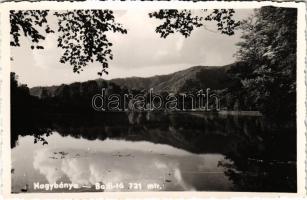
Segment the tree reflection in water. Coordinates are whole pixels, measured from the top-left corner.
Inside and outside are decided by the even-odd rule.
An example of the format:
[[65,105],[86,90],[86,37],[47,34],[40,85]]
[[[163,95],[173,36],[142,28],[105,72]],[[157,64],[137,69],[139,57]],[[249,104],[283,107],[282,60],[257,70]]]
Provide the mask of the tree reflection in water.
[[132,112],[128,113],[105,113],[88,117],[80,116],[69,116],[59,115],[39,117],[35,122],[23,120],[22,123],[14,121],[12,125],[11,144],[11,149],[18,145],[18,136],[32,135],[34,138],[34,144],[38,142],[44,145],[48,144],[48,137],[54,130],[64,137],[69,136],[76,138],[83,138],[89,140],[119,139],[129,141],[146,141],[157,144],[165,144],[197,154],[212,153],[224,154],[226,160],[219,162],[219,166],[225,167],[225,175],[233,182],[233,186],[232,190],[239,191],[261,191],[292,192],[296,192],[296,129],[294,125],[269,122],[262,117],[231,115],[221,115],[217,113],[193,113]]

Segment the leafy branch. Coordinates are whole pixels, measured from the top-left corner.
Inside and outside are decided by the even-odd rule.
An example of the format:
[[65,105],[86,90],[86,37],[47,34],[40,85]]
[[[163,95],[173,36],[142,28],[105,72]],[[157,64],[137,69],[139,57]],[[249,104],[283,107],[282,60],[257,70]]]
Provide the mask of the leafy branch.
[[228,35],[233,35],[236,28],[240,25],[240,21],[233,20],[233,16],[235,12],[234,9],[214,9],[211,13],[206,9],[201,10],[203,15],[194,15],[191,10],[184,9],[184,10],[165,9],[161,9],[161,10],[149,13],[149,17],[158,19],[164,22],[156,28],[156,32],[160,34],[160,37],[165,38],[170,34],[177,32],[181,33],[182,35],[186,37],[190,36],[192,32],[195,28],[204,27],[207,29],[205,25],[206,21],[215,21],[216,23],[217,29],[220,33]]
[[[57,16],[58,24],[57,34],[59,34],[57,41],[58,41],[58,47],[64,49],[64,52],[59,61],[62,63],[69,63],[73,68],[73,73],[80,73],[81,70],[91,62],[97,61],[102,64],[102,69],[98,73],[101,77],[103,73],[108,74],[107,68],[109,67],[108,61],[113,59],[113,56],[111,48],[112,44],[107,38],[106,31],[117,32],[125,35],[128,31],[120,24],[115,21],[113,11],[109,10],[72,10],[68,11],[55,12],[53,16]],[[20,38],[22,34],[26,37],[30,39],[33,44],[30,49],[42,49],[45,47],[38,45],[40,41],[45,40],[45,35],[51,33],[55,33],[48,25],[47,17],[50,11],[46,10],[30,10],[20,11],[10,11],[11,35],[10,46],[20,46]]]

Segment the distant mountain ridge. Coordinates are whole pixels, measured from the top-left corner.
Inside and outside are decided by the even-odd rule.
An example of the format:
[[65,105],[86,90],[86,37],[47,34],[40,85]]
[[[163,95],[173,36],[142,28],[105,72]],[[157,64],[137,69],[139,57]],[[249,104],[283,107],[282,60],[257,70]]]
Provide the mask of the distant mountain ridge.
[[215,90],[223,89],[229,87],[232,83],[233,85],[233,81],[226,72],[235,64],[230,65],[220,66],[196,66],[169,74],[165,75],[158,75],[144,78],[140,77],[118,78],[109,80],[97,79],[84,82],[77,82],[70,84],[63,84],[56,86],[40,87],[36,87],[30,88],[30,94],[41,98],[44,97],[53,97],[62,95],[64,90],[72,95],[75,93],[81,93],[79,94],[87,93],[94,90],[100,90],[104,87],[114,87],[114,84],[121,88],[125,88],[129,90],[148,90],[153,87],[154,92],[177,92],[188,91],[195,88],[202,89],[209,88]]

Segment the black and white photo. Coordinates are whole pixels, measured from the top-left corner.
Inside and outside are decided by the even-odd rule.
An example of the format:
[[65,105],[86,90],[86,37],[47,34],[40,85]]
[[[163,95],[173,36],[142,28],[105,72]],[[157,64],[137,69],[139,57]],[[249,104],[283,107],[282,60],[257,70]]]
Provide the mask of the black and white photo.
[[304,87],[302,54],[305,50],[298,50],[306,42],[301,40],[303,32],[297,25],[303,20],[302,9],[287,3],[246,7],[228,6],[215,8],[204,2],[203,7],[146,8],[142,9],[78,8],[55,7],[50,9],[41,8],[25,9],[11,8],[7,10],[9,37],[9,89],[10,98],[9,109],[10,128],[8,150],[10,158],[10,194],[48,193],[157,192],[234,192],[302,194],[304,152],[305,129],[301,128],[305,111],[298,109],[305,98]]

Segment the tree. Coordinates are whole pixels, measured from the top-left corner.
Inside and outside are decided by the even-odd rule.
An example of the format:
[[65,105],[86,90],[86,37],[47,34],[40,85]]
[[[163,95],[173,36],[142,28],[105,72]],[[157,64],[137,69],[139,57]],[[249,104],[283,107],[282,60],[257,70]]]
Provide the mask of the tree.
[[248,97],[253,100],[252,103],[256,105],[260,111],[269,116],[278,116],[278,118],[287,117],[285,118],[295,119],[296,103],[296,30],[297,10],[293,8],[263,7],[255,11],[254,16],[242,22],[241,28],[243,31],[242,42],[238,43],[239,49],[236,54],[239,62],[245,63],[244,70],[236,68],[231,72],[240,78],[243,88],[247,93]]
[[[73,68],[73,72],[78,73],[83,70],[83,68],[91,62],[98,61],[102,66],[102,70],[98,73],[101,77],[103,73],[108,74],[107,70],[108,66],[108,61],[113,59],[113,55],[111,49],[112,43],[108,41],[106,32],[111,31],[126,34],[127,30],[120,24],[115,21],[113,11],[109,10],[73,10],[71,11],[63,11],[54,13],[58,21],[58,28],[57,33],[59,34],[58,41],[58,47],[64,49],[64,53],[60,59],[60,63],[69,63]],[[47,10],[36,10],[16,11],[14,10],[10,12],[11,33],[11,46],[20,46],[20,37],[22,34],[32,41],[31,49],[43,49],[43,46],[39,45],[39,42],[45,39],[46,34],[55,33],[48,25],[47,17],[50,12]]]

